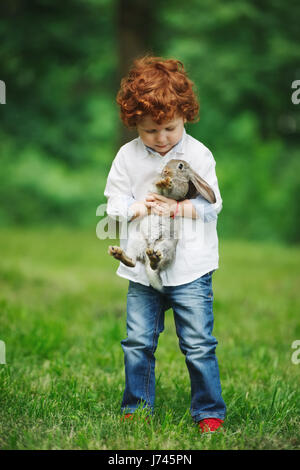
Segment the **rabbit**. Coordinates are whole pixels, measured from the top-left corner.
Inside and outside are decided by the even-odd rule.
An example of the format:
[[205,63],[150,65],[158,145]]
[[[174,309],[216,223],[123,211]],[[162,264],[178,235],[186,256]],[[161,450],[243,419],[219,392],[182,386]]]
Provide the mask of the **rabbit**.
[[[150,214],[143,217],[139,223],[140,224],[134,235],[129,238],[126,252],[121,248],[117,246],[109,246],[108,253],[120,261],[127,266],[135,267],[137,259],[145,264],[146,273],[151,286],[161,292],[163,291],[163,287],[160,275],[160,272],[168,267],[174,260],[180,225],[179,226],[180,217],[172,217],[153,214]],[[172,159],[164,167],[161,174],[161,179],[154,182],[155,192],[166,197],[179,201],[192,198],[199,194],[212,204],[216,202],[216,198],[214,192],[207,182],[200,177],[190,166],[186,161],[177,159]]]

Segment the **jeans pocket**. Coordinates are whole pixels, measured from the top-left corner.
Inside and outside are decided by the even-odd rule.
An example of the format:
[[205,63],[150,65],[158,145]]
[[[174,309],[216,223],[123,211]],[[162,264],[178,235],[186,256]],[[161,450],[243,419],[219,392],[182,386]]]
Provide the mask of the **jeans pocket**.
[[214,270],[207,273],[200,277],[201,281],[205,282],[208,286],[210,284],[212,279],[212,275],[214,271]]
[[214,271],[215,270],[212,270],[199,278],[200,281],[203,286],[204,286],[205,294],[206,295],[208,299],[212,300],[213,298],[212,279],[212,275]]

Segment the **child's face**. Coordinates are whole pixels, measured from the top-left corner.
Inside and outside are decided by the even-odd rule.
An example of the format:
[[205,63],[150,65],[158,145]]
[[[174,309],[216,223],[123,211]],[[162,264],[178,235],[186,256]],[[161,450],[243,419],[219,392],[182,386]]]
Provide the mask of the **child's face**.
[[152,119],[150,115],[146,115],[140,122],[137,126],[137,130],[140,137],[145,145],[150,147],[156,151],[163,156],[174,146],[179,142],[182,136],[184,127],[185,119],[181,116],[176,115],[173,119],[161,125],[156,124]]

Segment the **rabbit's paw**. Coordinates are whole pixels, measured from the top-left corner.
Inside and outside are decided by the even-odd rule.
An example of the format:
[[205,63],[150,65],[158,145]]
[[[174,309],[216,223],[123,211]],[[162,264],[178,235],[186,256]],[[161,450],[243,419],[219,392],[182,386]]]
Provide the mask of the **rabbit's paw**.
[[170,177],[169,176],[167,177],[162,179],[157,182],[156,185],[159,188],[171,189],[172,187],[172,181]]
[[119,260],[124,264],[129,267],[133,267],[136,265],[135,264],[132,259],[127,256],[123,249],[117,246],[109,246],[108,250],[108,254],[109,254],[114,257],[114,258]]
[[158,265],[162,258],[162,255],[160,251],[158,250],[155,251],[155,250],[148,248],[146,251],[146,255],[148,256],[150,263],[150,265],[153,270],[157,269]]

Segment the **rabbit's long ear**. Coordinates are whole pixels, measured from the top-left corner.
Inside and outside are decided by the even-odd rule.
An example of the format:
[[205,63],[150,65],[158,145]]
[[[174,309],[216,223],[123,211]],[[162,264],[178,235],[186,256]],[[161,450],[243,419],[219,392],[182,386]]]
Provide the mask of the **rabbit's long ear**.
[[190,176],[190,180],[191,182],[194,186],[197,192],[209,202],[213,204],[214,203],[216,202],[216,198],[214,192],[207,182],[196,173],[195,171],[191,170]]

